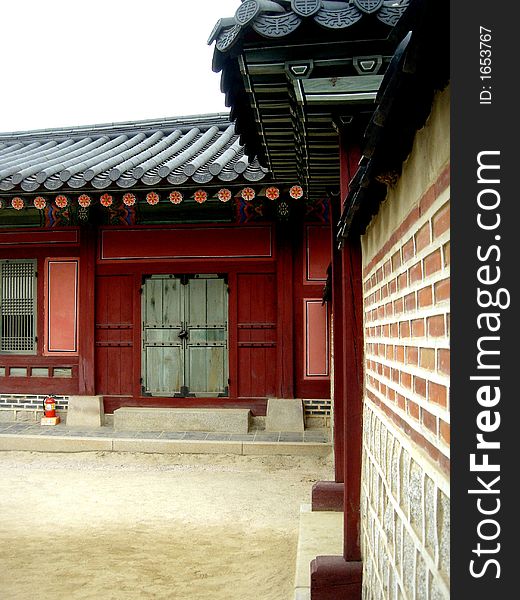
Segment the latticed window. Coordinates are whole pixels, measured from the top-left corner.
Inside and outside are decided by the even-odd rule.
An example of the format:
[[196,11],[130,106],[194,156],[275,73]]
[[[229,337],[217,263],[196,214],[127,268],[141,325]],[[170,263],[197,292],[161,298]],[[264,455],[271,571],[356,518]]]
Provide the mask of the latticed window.
[[0,265],[0,353],[35,353],[36,349],[36,261],[30,260],[1,260]]

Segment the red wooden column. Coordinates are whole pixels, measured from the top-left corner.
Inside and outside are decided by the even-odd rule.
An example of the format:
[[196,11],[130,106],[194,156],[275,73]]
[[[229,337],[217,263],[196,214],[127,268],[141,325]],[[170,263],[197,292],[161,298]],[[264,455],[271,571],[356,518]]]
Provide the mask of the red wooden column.
[[277,267],[277,334],[277,398],[294,398],[294,313],[293,282],[293,257],[294,247],[292,226],[288,224],[278,228],[276,237],[278,254]]
[[81,229],[80,246],[79,308],[79,387],[78,391],[79,395],[95,395],[95,357],[94,353],[95,315],[95,275],[96,253],[96,240],[95,229],[91,226],[86,226]]
[[[335,362],[334,399],[336,434],[335,451],[343,449],[341,456],[335,455],[338,466],[343,471],[344,483],[343,509],[344,515],[344,556],[320,556],[311,562],[311,600],[334,600],[339,597],[345,600],[360,600],[362,592],[362,567],[360,547],[361,438],[362,432],[363,379],[362,262],[360,239],[357,237],[346,241],[341,251],[333,255],[333,302],[335,334]],[[340,147],[341,185],[341,199],[347,198],[349,184],[357,168],[360,156],[359,144],[351,142],[342,136]]]

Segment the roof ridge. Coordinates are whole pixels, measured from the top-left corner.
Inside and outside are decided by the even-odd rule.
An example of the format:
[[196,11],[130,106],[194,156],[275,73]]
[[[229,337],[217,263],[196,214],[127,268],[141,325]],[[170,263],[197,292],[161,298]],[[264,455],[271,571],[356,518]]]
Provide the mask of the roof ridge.
[[88,125],[82,125],[54,128],[44,128],[32,130],[24,130],[9,132],[0,132],[0,141],[7,141],[30,140],[51,136],[62,136],[69,137],[76,134],[87,135],[94,133],[102,134],[108,132],[117,133],[147,129],[159,129],[173,127],[188,127],[221,124],[230,124],[229,113],[219,112],[184,116],[156,118],[134,121],[111,122]]

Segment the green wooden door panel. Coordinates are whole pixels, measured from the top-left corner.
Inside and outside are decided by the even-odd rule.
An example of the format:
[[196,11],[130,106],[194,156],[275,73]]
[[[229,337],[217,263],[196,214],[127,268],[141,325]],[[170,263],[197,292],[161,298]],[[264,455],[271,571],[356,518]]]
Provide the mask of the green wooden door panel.
[[151,395],[168,396],[180,394],[184,379],[184,358],[185,354],[182,339],[178,336],[182,330],[184,312],[182,287],[179,280],[167,276],[160,277],[154,276],[145,280],[143,291],[143,391]]
[[228,303],[227,286],[223,278],[215,275],[199,275],[189,278],[182,283],[180,278],[168,275],[155,275],[146,279],[143,288],[143,391],[147,394],[169,396],[187,394],[201,396],[218,396],[226,393],[228,374],[227,326]]

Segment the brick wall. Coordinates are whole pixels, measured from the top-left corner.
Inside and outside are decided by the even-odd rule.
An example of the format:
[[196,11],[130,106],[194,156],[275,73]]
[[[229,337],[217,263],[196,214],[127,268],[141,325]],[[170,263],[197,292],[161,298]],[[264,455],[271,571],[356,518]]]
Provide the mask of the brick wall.
[[365,390],[362,495],[362,544],[365,569],[364,598],[449,598],[449,449],[450,439],[449,396],[449,301],[450,279],[449,182],[449,89],[437,96],[428,122],[416,137],[412,153],[404,165],[402,175],[396,187],[390,190],[386,200],[362,239],[363,259],[365,349]]

